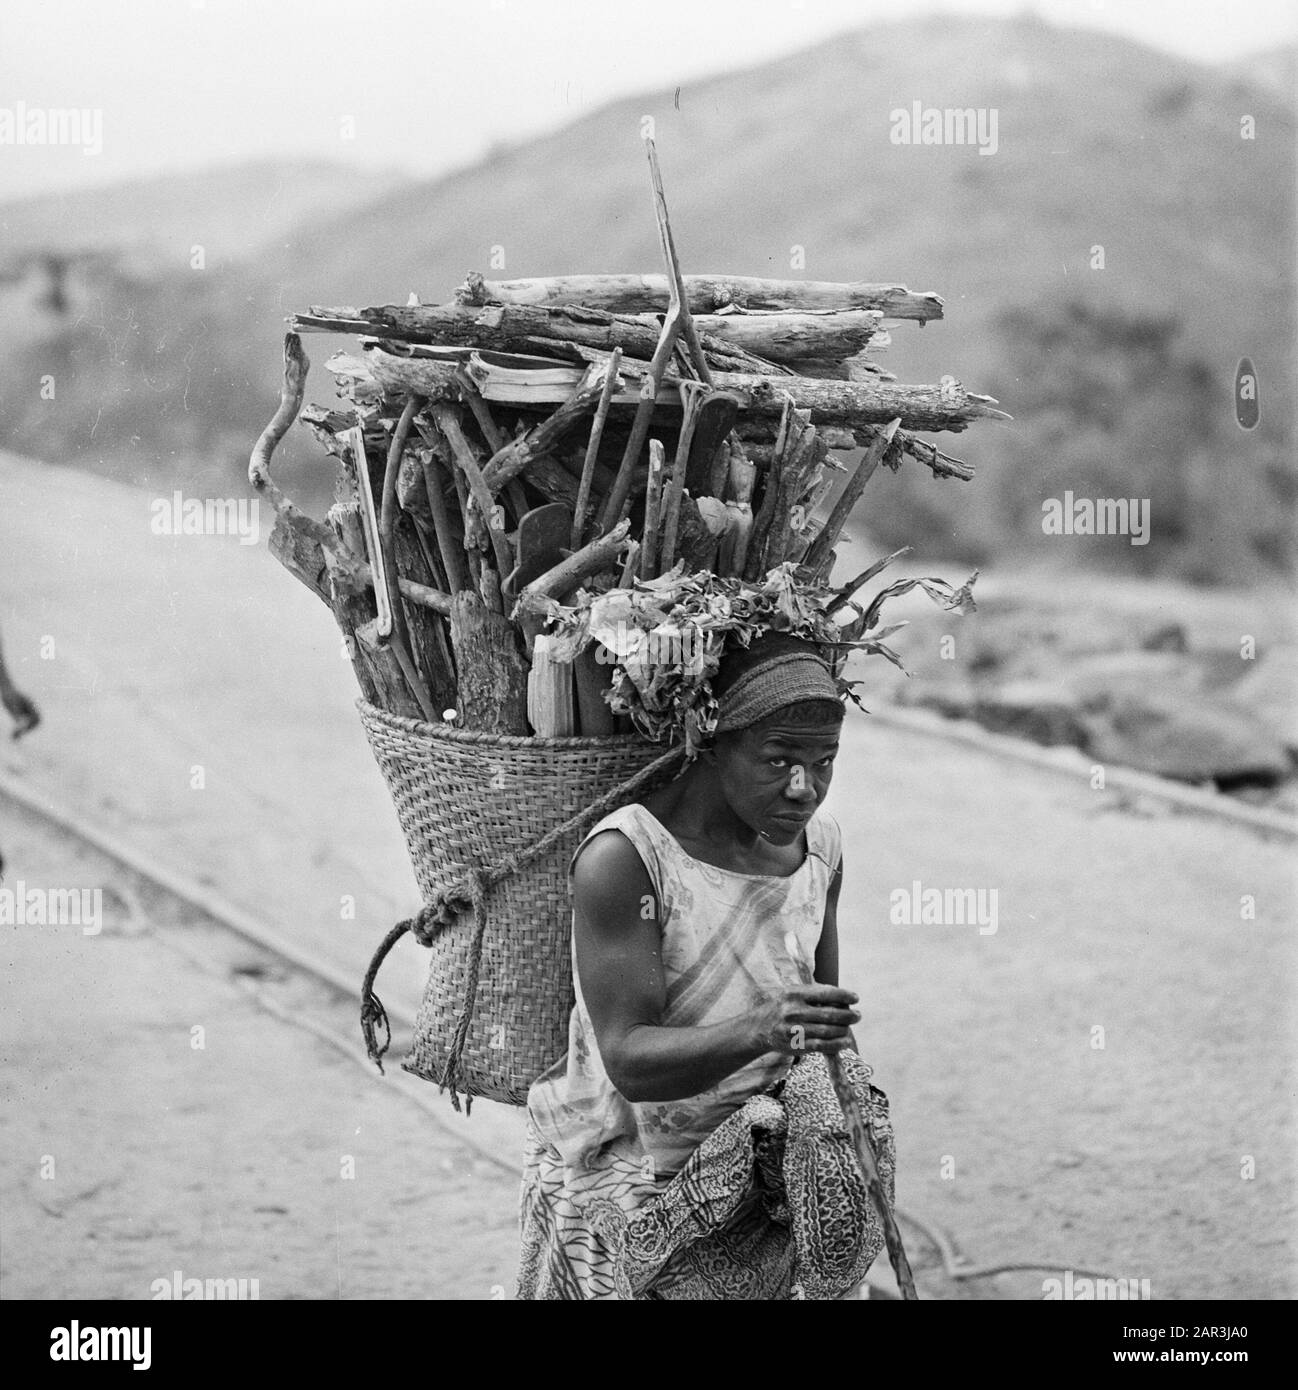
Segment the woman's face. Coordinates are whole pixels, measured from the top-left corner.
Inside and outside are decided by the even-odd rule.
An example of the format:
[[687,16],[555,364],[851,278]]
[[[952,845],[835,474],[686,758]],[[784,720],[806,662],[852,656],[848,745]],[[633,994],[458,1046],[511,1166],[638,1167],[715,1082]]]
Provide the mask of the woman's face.
[[727,803],[741,820],[776,844],[793,844],[828,792],[839,741],[839,727],[831,725],[810,728],[780,723],[779,713],[745,730],[719,737],[714,748],[715,765]]

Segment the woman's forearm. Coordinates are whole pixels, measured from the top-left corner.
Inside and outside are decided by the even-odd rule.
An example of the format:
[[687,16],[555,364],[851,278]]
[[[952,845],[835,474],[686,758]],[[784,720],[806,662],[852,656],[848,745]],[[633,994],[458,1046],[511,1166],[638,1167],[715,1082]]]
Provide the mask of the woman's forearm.
[[761,1039],[751,1016],[740,1016],[707,1026],[677,1027],[644,1024],[631,1027],[611,1046],[601,1049],[604,1063],[613,1084],[631,1102],[662,1102],[687,1098],[701,1093],[769,1050]]

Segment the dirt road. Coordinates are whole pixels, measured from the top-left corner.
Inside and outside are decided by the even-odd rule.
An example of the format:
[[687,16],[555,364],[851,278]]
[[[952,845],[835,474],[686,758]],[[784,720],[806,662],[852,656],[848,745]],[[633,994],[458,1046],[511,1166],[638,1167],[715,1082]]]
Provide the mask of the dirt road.
[[[1033,1260],[1150,1281],[1153,1297],[1294,1297],[1294,885],[1291,847],[1206,819],[1172,815],[1045,773],[852,718],[829,805],[844,829],[843,976],[865,999],[864,1049],[893,1100],[901,1160],[899,1203],[946,1226],[978,1263]],[[205,881],[358,975],[376,938],[417,900],[394,817],[351,708],[353,681],[326,612],[261,550],[223,538],[152,536],[147,494],[5,457],[0,554],[40,560],[35,581],[11,561],[0,577],[0,621],[16,676],[42,704],[47,722],[33,737],[0,753],[0,766]],[[915,886],[995,892],[996,922],[905,925],[892,921],[895,893],[912,898]],[[417,947],[400,947],[386,989],[413,1003],[421,964]],[[518,1115],[486,1107],[468,1123],[508,1143]],[[1003,1278],[1002,1292],[1039,1299],[1048,1270]],[[65,1258],[55,1227],[39,1258]],[[32,1049],[59,1049],[34,1021]]]

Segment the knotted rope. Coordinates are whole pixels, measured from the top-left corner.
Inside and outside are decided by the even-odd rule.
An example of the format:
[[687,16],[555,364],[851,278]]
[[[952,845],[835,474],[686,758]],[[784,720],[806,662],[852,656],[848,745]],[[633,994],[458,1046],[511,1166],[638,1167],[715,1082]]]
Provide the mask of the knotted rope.
[[[437,893],[414,917],[397,923],[382,940],[369,965],[361,989],[361,1027],[369,1058],[383,1071],[382,1058],[391,1044],[391,1031],[386,1012],[374,991],[375,977],[386,956],[405,933],[410,932],[421,945],[429,946],[465,912],[471,910],[474,922],[465,990],[465,1000],[449,1050],[448,1060],[439,1081],[439,1092],[450,1087],[453,1106],[459,1110],[458,1085],[462,1071],[462,1060],[475,1005],[483,943],[488,923],[487,900],[493,888],[554,848],[568,836],[583,829],[608,812],[633,799],[638,791],[684,756],[684,745],[677,745],[611,789],[575,815],[545,833],[531,845],[485,866],[470,865],[460,880]],[[466,1092],[466,1114],[471,1107],[471,1096]],[[380,1028],[385,1033],[381,1046],[378,1037]]]

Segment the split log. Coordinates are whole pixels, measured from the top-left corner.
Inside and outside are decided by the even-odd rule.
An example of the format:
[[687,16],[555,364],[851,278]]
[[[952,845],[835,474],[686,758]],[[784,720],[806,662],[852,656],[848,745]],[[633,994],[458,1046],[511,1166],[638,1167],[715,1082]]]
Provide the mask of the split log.
[[727,529],[720,545],[717,563],[719,573],[726,575],[742,575],[745,570],[753,520],[751,500],[757,470],[739,443],[734,443],[729,453],[728,482],[726,489]]
[[615,730],[615,719],[603,693],[610,688],[611,668],[599,662],[594,644],[590,644],[578,654],[573,663],[573,680],[576,693],[579,728],[582,737],[610,736]]
[[791,410],[786,412],[772,465],[766,477],[762,502],[752,527],[750,546],[744,573],[746,579],[758,580],[784,561],[790,546],[793,508],[803,494],[824,450],[807,411]]
[[387,344],[367,343],[363,345],[365,363],[386,394],[396,396],[411,393],[417,394],[429,401],[459,401],[462,395],[454,365],[430,358],[403,356],[392,352]]
[[525,736],[529,733],[527,715],[527,666],[517,648],[513,624],[500,613],[491,612],[476,592],[463,591],[452,598],[451,637],[458,676],[457,699],[458,727],[482,732]]
[[[661,328],[654,315],[620,316],[578,306],[492,305],[482,308],[451,304],[439,306],[374,306],[362,308],[313,306],[307,314],[294,315],[290,321],[297,332],[353,333],[373,338],[395,339],[410,343],[471,347],[521,354],[535,354],[537,343],[570,343],[607,351],[619,346],[627,356],[647,361],[654,356]],[[733,343],[701,330],[699,339],[709,366],[762,374],[785,374],[786,369],[767,363]],[[448,367],[454,373],[453,361],[421,358]]]
[[729,526],[730,515],[724,503],[716,497],[704,497],[696,500],[688,497],[683,498],[680,513],[676,562],[683,563],[686,572],[705,570],[717,573],[717,553]]
[[857,427],[863,424],[883,424],[900,417],[903,427],[927,431],[962,431],[976,419],[1010,420],[1011,416],[995,408],[995,398],[968,392],[962,388],[944,393],[939,385],[909,385],[880,382],[831,381],[794,376],[776,379],[725,372],[715,373],[716,387],[736,393],[743,409],[762,416],[779,417],[786,395],[798,409],[810,410],[813,424]]
[[532,652],[532,664],[528,676],[527,696],[529,721],[536,736],[544,738],[565,738],[576,734],[574,712],[573,664],[556,660],[551,651],[555,638],[541,634],[536,637]]
[[336,479],[336,500],[326,517],[335,542],[324,550],[329,575],[330,605],[345,640],[347,651],[363,695],[370,703],[394,713],[417,719],[423,714],[408,688],[392,647],[362,640],[361,634],[372,627],[378,614],[369,566],[364,564],[364,582],[357,582],[364,552],[363,524],[354,466],[350,457],[341,458]]
[[[453,656],[446,619],[426,609],[421,614],[407,614],[406,626],[411,654],[428,688],[434,714],[455,706],[456,681]],[[400,517],[394,530],[393,547],[398,579],[398,588],[407,603],[412,602],[402,588],[400,580],[404,579],[429,589],[436,590],[412,517],[407,514]]]
[[895,420],[879,431],[836,503],[825,525],[810,544],[802,563],[814,579],[826,575],[832,562],[831,553],[851,512],[870,478],[876,470],[897,431]]
[[[943,318],[943,300],[932,292],[914,293],[902,286],[879,283],[800,281],[708,274],[683,276],[689,308],[695,313],[708,314],[730,305],[757,310],[874,310],[894,318],[924,321]],[[455,294],[458,302],[472,307],[492,303],[589,306],[613,313],[661,312],[668,305],[669,289],[666,275],[581,275],[490,281],[473,271]]]
[[723,315],[701,316],[695,320],[701,329],[717,339],[728,342],[766,360],[805,370],[803,374],[819,375],[818,364],[837,364],[854,357],[883,335],[881,314],[869,311],[852,310],[824,313],[739,312]]
[[[796,375],[773,377],[722,371],[714,372],[715,388],[736,394],[742,412],[778,421],[787,395],[798,408],[810,409],[816,427],[839,426],[855,432],[900,416],[905,427],[927,431],[962,431],[976,419],[1011,420],[1012,416],[995,408],[995,398],[968,392],[958,385],[952,390],[934,384],[912,385],[878,381],[860,382],[807,378]],[[673,373],[663,373],[656,402],[659,409],[681,409],[675,394],[682,378]],[[604,362],[607,355],[595,349],[575,347],[574,351],[585,361]],[[624,372],[634,377],[638,369],[643,380],[643,364],[622,359]]]
[[296,523],[292,517],[277,513],[268,544],[269,551],[289,572],[327,605],[330,601],[325,553],[319,535]]
[[[571,397],[541,422],[522,435],[499,448],[483,467],[483,480],[492,492],[498,491],[506,482],[524,472],[533,457],[547,453],[588,415],[596,409],[603,395],[604,379],[595,369],[589,369]],[[472,365],[468,375],[474,375]]]

